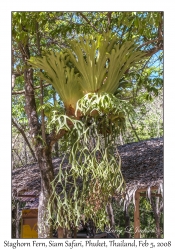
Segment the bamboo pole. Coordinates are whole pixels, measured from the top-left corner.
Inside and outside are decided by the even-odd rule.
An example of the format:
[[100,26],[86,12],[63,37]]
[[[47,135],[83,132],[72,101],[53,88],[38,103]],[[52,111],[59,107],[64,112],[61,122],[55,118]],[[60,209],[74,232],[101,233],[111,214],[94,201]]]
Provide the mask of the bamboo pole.
[[134,217],[134,238],[140,238],[140,217],[139,208],[140,192],[136,191],[135,196],[135,202]]

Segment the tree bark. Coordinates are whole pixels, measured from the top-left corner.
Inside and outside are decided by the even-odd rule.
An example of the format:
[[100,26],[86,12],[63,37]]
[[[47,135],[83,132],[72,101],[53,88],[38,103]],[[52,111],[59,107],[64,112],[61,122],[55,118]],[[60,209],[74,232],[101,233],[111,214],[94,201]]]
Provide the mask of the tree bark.
[[[44,111],[45,110],[41,109],[41,125],[42,137],[44,141],[46,141],[45,130],[45,118]],[[41,56],[41,52],[40,39],[39,26],[37,20],[36,23],[36,36],[37,40],[36,38],[37,45],[39,56]],[[43,82],[41,78],[40,79],[40,105],[43,106]],[[40,71],[41,72],[42,72],[41,68]]]
[[115,223],[113,210],[112,205],[110,202],[107,206],[107,211],[109,219],[110,227],[110,229],[114,231],[115,229]]
[[126,238],[130,238],[130,219],[128,211],[128,209],[126,206],[124,211],[125,223],[125,233],[124,237]]
[[53,168],[51,154],[51,149],[50,145],[45,142],[41,139],[41,133],[40,126],[38,122],[38,119],[36,109],[35,101],[33,93],[34,93],[32,86],[34,86],[29,82],[32,80],[33,74],[32,69],[28,69],[25,75],[25,79],[26,85],[25,89],[26,93],[26,110],[29,122],[29,123],[31,134],[34,140],[35,150],[38,163],[41,175],[41,191],[39,199],[38,216],[38,238],[51,238],[52,236],[52,225],[49,224],[48,219],[48,209],[47,209],[49,197],[50,197],[51,189],[50,183],[54,178]]
[[52,163],[51,152],[50,148],[46,149],[40,149],[40,154],[44,157],[40,157],[38,161],[39,166],[41,174],[41,191],[39,199],[38,216],[38,238],[52,238],[53,230],[52,226],[49,222],[48,206],[48,202],[52,191],[50,183],[54,178],[53,166]]
[[[41,175],[41,190],[39,199],[38,216],[38,238],[52,238],[52,225],[48,221],[48,203],[51,192],[51,187],[50,182],[54,179],[54,175],[51,154],[51,145],[50,141],[43,141],[41,129],[41,125],[39,124],[35,101],[33,81],[33,72],[32,68],[25,67],[27,68],[24,70],[25,90],[25,104],[26,102],[25,108],[28,120],[30,130],[30,134],[33,139],[33,143],[35,148],[35,153],[40,171]],[[20,45],[21,50],[24,62],[26,63],[26,59],[29,59],[30,57],[29,49],[27,45]]]

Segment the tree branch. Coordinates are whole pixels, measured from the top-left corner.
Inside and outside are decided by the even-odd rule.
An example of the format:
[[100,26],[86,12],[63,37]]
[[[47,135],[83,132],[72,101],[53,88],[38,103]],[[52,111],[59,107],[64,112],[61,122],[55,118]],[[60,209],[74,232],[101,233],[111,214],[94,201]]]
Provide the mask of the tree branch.
[[15,145],[15,143],[19,135],[20,134],[17,134],[14,140],[14,142],[12,142],[12,151]]
[[[36,35],[37,47],[39,54],[39,56],[41,56],[41,52],[40,39],[39,26],[37,20],[36,22]],[[45,116],[43,108],[41,111],[41,119],[42,123],[41,125],[42,133],[42,137],[44,141],[46,141],[45,128]],[[40,99],[40,104],[42,107],[43,103],[43,82],[41,78],[40,79],[40,92],[41,90],[40,94],[41,92]],[[40,71],[41,72],[42,72],[41,68]]]
[[83,19],[85,19],[88,24],[97,32],[100,33],[99,31],[88,19],[82,12],[79,12],[79,13]]
[[[25,92],[25,90],[20,90],[22,91],[16,91],[12,92],[12,95],[17,95],[26,93]],[[51,85],[50,83],[46,83],[48,84],[43,84],[43,88]],[[40,89],[40,86],[37,86],[33,88],[35,89],[33,90]]]
[[12,118],[12,123],[17,129],[21,134],[26,142],[28,146],[35,161],[37,161],[35,154],[25,134],[25,133],[21,127],[20,124],[19,124],[15,121],[13,117]]
[[25,165],[22,160],[16,149],[13,148],[13,150],[16,154],[21,162],[22,165]]
[[138,48],[141,48],[147,45],[152,43],[157,42],[161,39],[157,38],[156,39],[150,40],[139,46]]
[[12,91],[15,86],[15,83],[16,77],[20,76],[25,72],[20,73],[16,72],[13,72],[12,75]]
[[158,32],[157,36],[158,38],[151,40],[148,41],[138,47],[139,48],[141,48],[152,43],[155,43],[156,41],[156,46],[153,48],[149,50],[145,51],[146,52],[146,56],[151,56],[160,50],[163,50],[163,14],[161,11],[161,14],[162,18],[158,28]]
[[110,10],[107,14],[108,23],[107,30],[108,32],[110,30],[111,20],[112,11],[111,13]]
[[161,19],[158,30],[158,36],[159,38],[163,38],[163,12],[159,13],[161,14]]
[[129,122],[136,137],[139,142],[140,140],[135,129],[134,128],[132,123],[129,117],[128,118]]
[[163,45],[159,45],[161,46],[158,46],[150,50],[146,51],[144,52],[146,52],[146,56],[151,56],[158,52],[159,50],[163,50]]

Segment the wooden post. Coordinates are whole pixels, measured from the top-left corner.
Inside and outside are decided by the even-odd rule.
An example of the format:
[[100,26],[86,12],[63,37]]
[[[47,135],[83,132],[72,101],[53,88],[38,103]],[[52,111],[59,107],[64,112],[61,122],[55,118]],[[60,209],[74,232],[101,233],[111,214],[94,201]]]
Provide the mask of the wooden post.
[[59,226],[58,229],[58,238],[64,238],[64,232],[63,228]]
[[74,238],[77,238],[77,228],[75,226],[74,231]]
[[19,239],[19,201],[17,201],[16,208],[16,239]]
[[135,202],[134,217],[134,238],[140,238],[140,219],[139,208],[140,192],[136,191],[135,196]]

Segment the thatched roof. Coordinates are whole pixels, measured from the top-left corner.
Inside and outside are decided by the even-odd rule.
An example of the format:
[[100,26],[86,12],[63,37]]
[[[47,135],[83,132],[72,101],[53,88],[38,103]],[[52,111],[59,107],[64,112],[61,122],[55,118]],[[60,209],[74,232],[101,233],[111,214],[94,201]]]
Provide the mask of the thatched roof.
[[[126,192],[127,194],[126,199],[130,199],[137,189],[146,189],[149,191],[151,187],[156,187],[159,189],[163,187],[163,138],[158,138],[132,143],[117,147],[122,160],[122,171],[126,184]],[[28,191],[28,193],[24,193],[30,195],[34,194],[38,196],[40,192],[40,174],[39,169],[37,164],[27,165],[27,166],[16,169],[12,171],[12,191],[15,193],[24,190]],[[38,198],[27,197],[29,198],[23,198],[23,201],[29,201],[33,202],[32,207],[37,207],[38,203]],[[53,160],[54,170],[56,171],[58,170],[61,160],[62,159],[58,158]]]
[[130,143],[119,147],[119,153],[121,157],[122,161],[122,171],[124,178],[126,182],[126,193],[125,200],[129,203],[131,199],[135,194],[135,191],[140,190],[146,190],[148,194],[148,198],[150,196],[150,192],[151,188],[157,188],[159,192],[163,195],[163,172],[164,174],[163,167],[163,138],[157,138],[134,143]]

